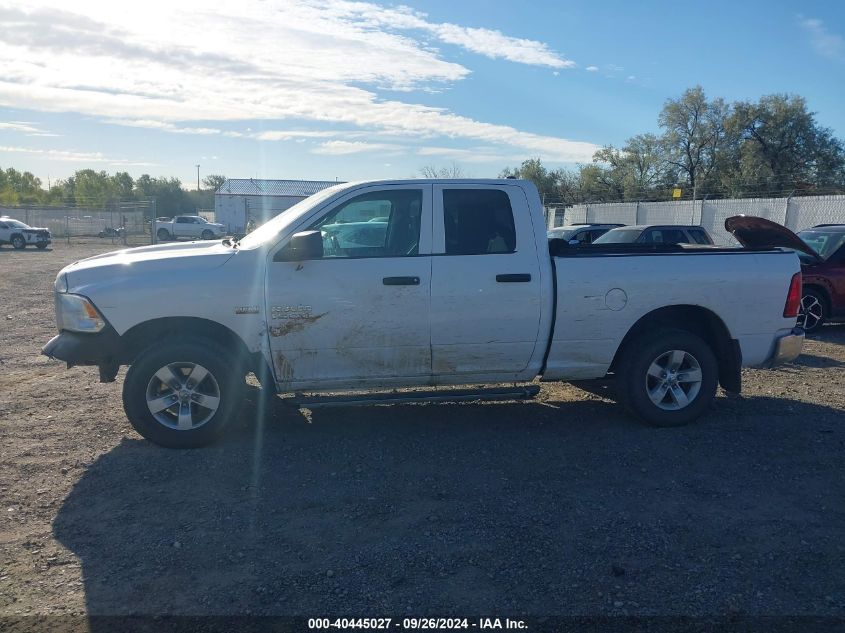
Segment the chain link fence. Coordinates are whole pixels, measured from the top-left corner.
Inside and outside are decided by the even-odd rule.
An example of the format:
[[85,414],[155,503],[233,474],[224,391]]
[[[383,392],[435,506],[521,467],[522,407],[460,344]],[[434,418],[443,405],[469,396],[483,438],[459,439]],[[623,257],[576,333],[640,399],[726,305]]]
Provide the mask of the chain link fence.
[[138,246],[154,243],[151,230],[151,222],[156,216],[156,207],[155,200],[110,203],[103,208],[94,208],[82,205],[69,205],[58,207],[36,206],[32,205],[12,207],[0,206],[0,215],[16,219],[32,227],[49,229],[54,242],[63,240],[68,243],[87,241],[108,240],[115,245]]
[[653,202],[626,202],[547,207],[548,228],[584,223],[619,223],[629,225],[652,224],[685,225],[702,225],[719,245],[735,245],[736,241],[724,228],[725,218],[741,214],[766,218],[784,226],[795,232],[820,224],[840,223],[845,225],[845,195],[777,198],[753,198],[702,200],[688,200]]

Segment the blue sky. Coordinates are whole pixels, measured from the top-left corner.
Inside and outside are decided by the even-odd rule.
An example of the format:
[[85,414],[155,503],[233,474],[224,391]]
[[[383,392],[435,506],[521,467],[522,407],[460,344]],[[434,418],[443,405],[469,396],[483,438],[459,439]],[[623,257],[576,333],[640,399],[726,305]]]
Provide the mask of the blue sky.
[[30,170],[46,182],[85,168],[180,177],[187,186],[195,183],[197,162],[203,175],[317,179],[403,178],[418,175],[421,166],[459,164],[469,176],[488,177],[528,157],[540,156],[550,167],[588,161],[597,146],[622,143],[632,134],[657,130],[656,117],[664,101],[699,83],[710,96],[751,100],[776,91],[803,95],[821,123],[845,138],[845,2],[525,2],[438,1],[395,4],[330,0],[244,0],[236,6],[217,0],[117,3],[98,0],[0,2],[0,166]]

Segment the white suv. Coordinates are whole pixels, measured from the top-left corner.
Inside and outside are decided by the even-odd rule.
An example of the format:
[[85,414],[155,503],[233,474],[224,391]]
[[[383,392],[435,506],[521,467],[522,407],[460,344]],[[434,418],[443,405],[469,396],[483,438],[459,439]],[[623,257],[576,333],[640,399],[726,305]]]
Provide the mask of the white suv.
[[23,249],[28,245],[34,245],[40,249],[44,249],[52,242],[50,231],[46,228],[35,228],[17,220],[3,216],[5,217],[0,217],[0,245],[6,244],[10,244],[16,249]]

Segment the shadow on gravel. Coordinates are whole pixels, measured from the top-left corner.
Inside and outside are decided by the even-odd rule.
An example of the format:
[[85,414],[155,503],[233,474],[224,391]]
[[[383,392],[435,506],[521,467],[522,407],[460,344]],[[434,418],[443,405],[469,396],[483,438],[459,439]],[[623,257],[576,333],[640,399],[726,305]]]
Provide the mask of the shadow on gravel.
[[823,342],[841,344],[845,344],[845,324],[829,324],[824,326],[817,332],[807,336],[808,340],[815,340]]
[[803,353],[790,364],[802,367],[825,368],[832,368],[845,367],[845,362],[826,356],[822,356],[805,353]]
[[139,439],[126,439],[90,466],[65,500],[53,525],[56,538],[82,561],[88,614],[255,614],[356,616],[651,613],[656,614],[792,613],[842,614],[844,601],[843,431],[839,409],[771,398],[719,399],[711,414],[692,426],[678,429],[650,429],[624,416],[616,405],[600,401],[443,405],[324,409],[307,416],[274,403],[265,423],[244,423],[219,444],[199,451],[164,450]]

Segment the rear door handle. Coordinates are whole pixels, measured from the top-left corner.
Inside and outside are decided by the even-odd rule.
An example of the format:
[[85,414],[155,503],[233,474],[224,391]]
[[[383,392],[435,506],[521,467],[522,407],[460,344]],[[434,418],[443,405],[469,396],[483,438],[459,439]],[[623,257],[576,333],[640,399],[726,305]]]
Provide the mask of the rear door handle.
[[500,274],[496,275],[496,281],[502,283],[508,283],[531,282],[531,274],[524,273],[522,274]]
[[420,285],[420,278],[412,276],[397,276],[395,277],[383,277],[383,285]]

